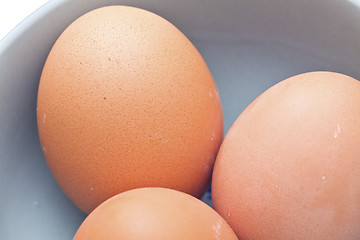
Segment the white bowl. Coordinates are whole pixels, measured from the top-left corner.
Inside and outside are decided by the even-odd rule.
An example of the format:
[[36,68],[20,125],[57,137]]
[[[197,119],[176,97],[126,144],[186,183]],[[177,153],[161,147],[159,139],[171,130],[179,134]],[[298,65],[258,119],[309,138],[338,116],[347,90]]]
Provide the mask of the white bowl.
[[72,238],[85,215],[70,202],[57,185],[49,171],[41,151],[37,132],[36,115],[36,101],[38,84],[43,65],[52,45],[60,34],[73,20],[92,9],[107,5],[120,4],[136,6],[152,11],[164,17],[173,23],[188,36],[204,57],[218,86],[223,107],[226,132],[244,108],[262,92],[279,81],[296,74],[316,70],[326,70],[340,72],[360,79],[360,4],[358,0],[304,0],[300,1],[292,0],[189,0],[185,1],[169,0],[104,0],[53,0],[32,14],[0,42],[0,239],[8,240],[19,239],[37,240],[41,239],[64,240]]

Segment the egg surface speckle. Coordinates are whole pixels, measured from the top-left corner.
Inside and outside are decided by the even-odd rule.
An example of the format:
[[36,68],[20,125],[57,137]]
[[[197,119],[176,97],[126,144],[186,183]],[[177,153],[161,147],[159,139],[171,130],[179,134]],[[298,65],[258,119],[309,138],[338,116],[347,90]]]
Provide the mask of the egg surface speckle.
[[44,154],[50,169],[60,186],[69,198],[84,211],[88,213],[105,200],[119,193],[133,188],[151,186],[173,188],[201,198],[209,183],[214,159],[222,139],[223,129],[222,111],[218,92],[210,72],[200,54],[186,37],[173,25],[156,14],[138,8],[123,6],[110,6],[94,10],[80,17],[63,32],[54,45],[46,61],[41,77],[38,94],[37,115],[39,134]]
[[360,231],[360,82],[343,74],[328,72],[311,72],[292,77],[277,84],[258,97],[239,117],[233,125],[224,140],[215,163],[212,185],[214,206],[234,230],[241,240],[259,239],[274,240],[304,239],[338,240],[342,239],[359,240]]

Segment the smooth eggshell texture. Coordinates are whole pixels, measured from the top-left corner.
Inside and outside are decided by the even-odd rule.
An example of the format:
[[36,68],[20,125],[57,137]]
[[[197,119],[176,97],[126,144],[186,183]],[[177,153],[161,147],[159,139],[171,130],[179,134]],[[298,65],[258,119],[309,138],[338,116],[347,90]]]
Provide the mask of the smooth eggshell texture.
[[111,240],[136,240],[140,239],[155,240],[206,240],[237,240],[236,235],[222,217],[211,208],[199,200],[187,194],[174,190],[162,188],[141,188],[122,193],[113,197],[102,204],[98,207],[87,217],[78,230],[73,240],[100,240],[104,239]]
[[41,77],[38,94],[37,113],[39,134],[44,154],[50,169],[62,189],[71,200],[84,211],[88,213],[105,200],[121,192],[134,188],[152,186],[173,188],[200,197],[208,187],[215,157],[223,135],[223,120],[220,100],[217,89],[210,72],[200,54],[191,43],[176,27],[156,14],[138,8],[123,6],[111,6],[94,10],[84,15],[71,24],[60,36],[53,47],[46,61]]
[[212,186],[214,207],[224,218],[234,230],[241,240],[287,240],[291,239],[302,240],[316,239],[321,240],[358,240],[360,236],[360,82],[350,77],[341,74],[329,72],[311,72],[292,77],[277,84],[258,97],[239,117],[233,125],[224,140],[215,163]]

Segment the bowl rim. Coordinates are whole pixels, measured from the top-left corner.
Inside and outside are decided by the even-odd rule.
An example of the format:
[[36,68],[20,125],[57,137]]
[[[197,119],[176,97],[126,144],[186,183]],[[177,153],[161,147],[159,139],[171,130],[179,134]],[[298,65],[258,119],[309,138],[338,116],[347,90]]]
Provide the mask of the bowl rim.
[[28,29],[29,29],[31,25],[36,24],[37,21],[42,19],[42,17],[52,10],[55,9],[60,5],[65,3],[69,1],[70,0],[49,0],[43,4],[27,16],[21,21],[17,24],[1,39],[0,40],[0,57],[11,44]]

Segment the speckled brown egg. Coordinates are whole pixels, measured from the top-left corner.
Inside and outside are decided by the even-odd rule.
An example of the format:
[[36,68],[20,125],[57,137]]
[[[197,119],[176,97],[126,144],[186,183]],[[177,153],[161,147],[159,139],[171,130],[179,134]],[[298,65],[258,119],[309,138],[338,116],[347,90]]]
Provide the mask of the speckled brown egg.
[[206,63],[191,42],[173,25],[162,17],[148,11],[137,8],[124,6],[110,6],[94,10],[80,17],[63,32],[54,45],[46,61],[41,77],[38,94],[37,113],[39,134],[43,151],[49,167],[59,185],[70,199],[82,210],[88,213],[105,200],[119,193],[130,189],[149,186],[173,188],[201,198],[209,183],[214,160],[222,139],[223,129],[223,121],[221,105],[217,89]]
[[241,240],[288,240],[292,239],[303,240],[358,240],[360,236],[360,82],[342,74],[330,72],[311,72],[292,77],[279,83],[268,90],[255,100],[239,117],[226,135],[215,164],[212,186],[214,207],[228,222]]
[[141,188],[128,191],[117,195],[104,202],[99,206],[87,217],[78,230],[73,240],[101,240],[105,239],[110,240],[135,240],[139,239],[156,240],[237,240],[236,235],[223,218],[207,205],[199,200],[187,194],[174,190],[162,188]]

